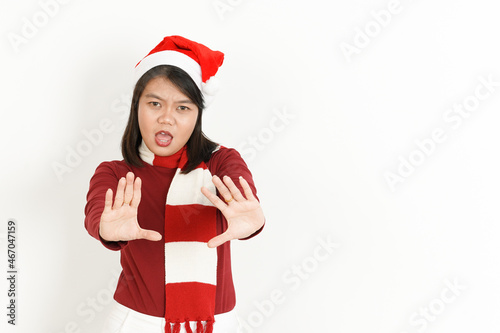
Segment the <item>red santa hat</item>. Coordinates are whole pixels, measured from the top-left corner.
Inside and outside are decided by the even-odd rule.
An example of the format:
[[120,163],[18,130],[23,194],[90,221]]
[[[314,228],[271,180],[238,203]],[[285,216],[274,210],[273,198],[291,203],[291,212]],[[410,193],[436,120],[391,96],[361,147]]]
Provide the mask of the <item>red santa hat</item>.
[[191,77],[203,94],[206,104],[210,103],[212,98],[217,92],[219,85],[215,75],[223,62],[224,54],[219,51],[214,51],[203,45],[180,36],[167,36],[145,57],[135,66],[135,75],[136,83],[148,70],[160,65],[172,65],[181,68]]

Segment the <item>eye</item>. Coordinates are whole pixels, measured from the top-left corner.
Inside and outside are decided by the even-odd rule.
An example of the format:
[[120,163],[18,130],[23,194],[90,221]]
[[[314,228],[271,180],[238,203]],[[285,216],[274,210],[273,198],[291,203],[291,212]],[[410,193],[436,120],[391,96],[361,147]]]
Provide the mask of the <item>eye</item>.
[[190,108],[186,106],[182,106],[182,105],[178,107],[179,110],[184,111],[190,110]]
[[147,103],[156,108],[157,108],[161,106],[162,105],[158,102],[154,101]]

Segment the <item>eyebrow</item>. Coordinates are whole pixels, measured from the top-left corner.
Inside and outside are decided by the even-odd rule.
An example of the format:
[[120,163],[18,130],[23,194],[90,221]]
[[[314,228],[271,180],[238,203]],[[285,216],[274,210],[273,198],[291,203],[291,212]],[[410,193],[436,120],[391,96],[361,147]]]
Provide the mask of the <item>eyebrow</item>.
[[[159,100],[164,101],[164,99],[153,93],[147,93],[145,96],[145,97],[158,99]],[[195,103],[188,99],[184,100],[179,100],[174,102],[176,103],[187,104],[187,103],[191,104],[195,104]]]

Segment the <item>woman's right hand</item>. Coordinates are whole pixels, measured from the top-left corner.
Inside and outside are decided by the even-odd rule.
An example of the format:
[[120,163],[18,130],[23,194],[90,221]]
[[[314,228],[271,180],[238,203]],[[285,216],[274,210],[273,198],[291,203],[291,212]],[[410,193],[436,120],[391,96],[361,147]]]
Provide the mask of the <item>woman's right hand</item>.
[[157,241],[162,239],[161,234],[155,231],[142,229],[139,225],[137,218],[137,212],[141,197],[141,179],[138,177],[134,179],[134,173],[128,172],[126,176],[121,178],[118,183],[115,199],[113,205],[113,192],[111,188],[107,190],[105,197],[105,203],[104,210],[101,216],[99,229],[99,233],[102,238],[107,241],[126,241],[138,239],[145,239],[153,241]]

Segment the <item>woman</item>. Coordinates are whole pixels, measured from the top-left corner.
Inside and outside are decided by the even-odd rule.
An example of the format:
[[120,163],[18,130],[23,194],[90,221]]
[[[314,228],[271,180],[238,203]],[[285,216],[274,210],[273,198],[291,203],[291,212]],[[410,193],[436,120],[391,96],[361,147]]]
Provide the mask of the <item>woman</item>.
[[137,81],[133,95],[129,120],[122,139],[123,161],[102,162],[97,168],[90,182],[85,211],[85,228],[108,249],[121,251],[122,270],[114,296],[116,303],[105,326],[104,332],[164,332],[236,332],[238,325],[234,312],[235,298],[230,259],[230,240],[251,238],[262,230],[265,220],[257,198],[250,171],[236,150],[223,147],[211,141],[203,134],[201,126],[204,101],[210,96],[212,80],[223,60],[223,54],[179,36],[171,36],[166,38],[135,66]]

